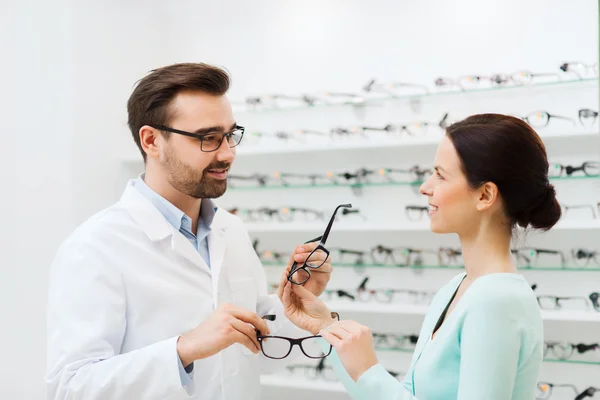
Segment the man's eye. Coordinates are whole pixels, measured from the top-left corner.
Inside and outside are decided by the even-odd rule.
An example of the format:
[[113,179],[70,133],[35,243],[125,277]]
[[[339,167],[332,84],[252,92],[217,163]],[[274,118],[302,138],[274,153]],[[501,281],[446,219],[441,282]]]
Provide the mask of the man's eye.
[[220,135],[206,135],[202,136],[201,140],[207,142],[214,142],[219,140],[220,139]]

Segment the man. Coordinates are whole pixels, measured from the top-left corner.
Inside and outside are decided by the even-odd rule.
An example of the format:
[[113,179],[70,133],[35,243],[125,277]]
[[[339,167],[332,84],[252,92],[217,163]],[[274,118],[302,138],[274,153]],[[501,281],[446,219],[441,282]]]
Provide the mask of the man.
[[[256,331],[293,337],[304,335],[285,318],[282,305],[276,295],[268,296],[265,275],[247,232],[238,218],[215,206],[211,200],[225,194],[228,170],[235,158],[235,147],[243,138],[243,130],[235,121],[226,93],[229,87],[229,77],[223,70],[206,64],[177,64],[155,70],[139,82],[128,101],[129,127],[145,161],[145,174],[129,182],[119,202],[94,216],[77,228],[59,249],[52,267],[49,293],[47,382],[49,399],[185,399],[222,400],[259,399],[259,373],[276,363],[260,355]],[[316,295],[321,294],[330,278],[331,266],[328,262],[315,271],[305,287]],[[298,246],[290,260],[303,262],[316,245]],[[276,320],[268,327],[262,317],[266,314],[276,314]]]

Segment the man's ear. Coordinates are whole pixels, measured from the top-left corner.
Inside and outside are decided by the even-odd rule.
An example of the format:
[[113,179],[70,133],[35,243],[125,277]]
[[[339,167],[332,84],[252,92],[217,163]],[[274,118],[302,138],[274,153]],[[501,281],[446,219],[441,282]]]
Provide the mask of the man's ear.
[[157,130],[147,125],[143,125],[140,129],[138,133],[140,141],[140,144],[143,150],[147,155],[148,158],[158,158],[159,154],[159,143],[156,142],[160,134]]
[[476,202],[476,206],[478,211],[483,211],[487,210],[493,206],[496,202],[499,196],[498,186],[492,182],[486,182],[480,186],[477,190],[475,194],[477,197]]

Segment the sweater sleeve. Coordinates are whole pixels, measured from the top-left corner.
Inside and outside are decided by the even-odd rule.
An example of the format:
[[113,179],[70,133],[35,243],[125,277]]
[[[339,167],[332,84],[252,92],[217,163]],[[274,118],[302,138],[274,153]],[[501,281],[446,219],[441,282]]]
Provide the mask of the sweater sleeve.
[[[406,379],[402,382],[399,381],[390,374],[387,371],[381,364],[376,364],[360,376],[356,382],[349,376],[339,358],[334,348],[328,358],[331,366],[334,370],[336,375],[345,388],[350,397],[355,400],[418,400],[412,394],[412,385],[410,380]],[[409,371],[408,377],[411,372]]]
[[473,400],[477,399],[500,400],[512,398],[516,378],[523,331],[522,323],[515,316],[519,301],[504,297],[504,299],[490,298],[476,304],[471,308],[465,317],[459,339],[461,351],[460,374],[458,393],[458,400]]

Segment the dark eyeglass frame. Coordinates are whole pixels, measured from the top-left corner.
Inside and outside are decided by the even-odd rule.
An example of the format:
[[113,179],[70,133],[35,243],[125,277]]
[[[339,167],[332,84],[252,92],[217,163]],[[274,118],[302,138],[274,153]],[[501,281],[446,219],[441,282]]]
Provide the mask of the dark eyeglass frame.
[[[526,261],[526,267],[532,267],[537,265],[538,259],[541,254],[552,255],[556,255],[560,256],[561,262],[561,266],[566,266],[566,259],[563,251],[558,250],[544,249],[529,247],[525,248],[511,249],[511,253],[518,259],[522,259]],[[523,252],[530,253],[534,253],[533,255],[529,254],[531,258],[524,255]]]
[[591,126],[595,123],[597,118],[599,114],[598,112],[591,109],[580,109],[578,112],[578,118],[582,125],[587,126],[584,120],[588,119],[586,120],[592,119],[591,123],[589,123],[589,126]]
[[[589,304],[586,297],[582,296],[563,296],[545,295],[536,296],[539,305],[541,309],[552,310],[558,310],[562,309],[561,301],[579,300],[583,300],[585,305],[589,310]],[[553,301],[554,308],[542,307],[541,299],[548,299]],[[592,297],[593,293],[588,298],[593,302]],[[596,310],[600,312],[600,305]]]
[[553,392],[554,388],[571,388],[575,394],[576,396],[579,392],[579,390],[574,385],[570,384],[554,384],[546,382],[538,382],[537,385],[538,389],[541,385],[545,385],[549,386],[547,391],[542,390],[544,393],[544,397],[535,397],[538,399],[549,399]]
[[[579,343],[579,344],[560,342],[548,341],[550,342],[544,342],[544,358],[547,356],[548,352],[552,352],[556,359],[563,360],[570,359],[575,351],[581,354],[598,349],[600,349],[600,344],[596,343],[590,344]],[[566,356],[559,356],[555,349],[557,347],[563,347],[565,350]]]
[[[245,132],[245,128],[243,126],[237,125],[235,127],[232,131],[223,133],[219,132],[200,134],[185,131],[168,127],[163,125],[148,125],[151,127],[158,130],[169,132],[198,139],[200,140],[201,151],[206,152],[213,152],[218,150],[221,146],[224,138],[227,137],[228,139],[229,147],[233,148],[240,144],[243,138]],[[206,136],[214,136],[217,135],[221,135],[221,139],[218,146],[212,150],[204,150],[203,147]],[[233,138],[235,133],[241,130],[239,142],[233,144],[229,143],[229,139]]]
[[[414,348],[418,341],[418,335],[401,335],[385,333],[373,333],[372,336],[376,347],[380,347],[385,346],[386,349],[402,349],[406,350]],[[411,345],[409,346],[401,346],[406,343]]]
[[[559,116],[554,114],[551,114],[546,111],[538,110],[540,111],[534,111],[521,118],[533,127],[539,128],[548,126],[552,118],[557,119],[567,120],[571,122],[575,125],[575,121],[571,118],[563,116]],[[530,117],[538,113],[546,116],[546,121],[544,125],[535,125],[530,122]]]
[[[579,266],[588,266],[592,260],[596,263],[600,265],[600,258],[597,257],[600,256],[600,252],[593,250],[588,250],[581,248],[576,248],[571,250],[571,254],[575,264]],[[585,264],[580,262],[574,260],[585,260]]]
[[[425,206],[412,205],[409,205],[405,206],[405,213],[408,220],[413,221],[419,221],[423,220],[423,215],[429,216],[429,207]],[[418,217],[415,218],[411,217],[411,213],[415,214],[413,213],[418,212]]]
[[266,175],[256,174],[245,176],[242,175],[228,174],[227,178],[228,182],[232,183],[232,187],[233,185],[233,181],[256,181],[260,187],[264,187],[266,186],[269,179],[269,176]]
[[595,161],[587,161],[578,166],[567,165],[557,164],[552,164],[552,167],[561,169],[559,175],[550,175],[553,176],[562,176],[564,171],[567,176],[571,176],[575,172],[581,171],[587,176],[597,176],[597,174],[590,174],[588,170],[589,167],[596,168],[600,168],[600,163]]
[[569,210],[585,209],[589,209],[591,211],[593,219],[597,219],[595,208],[594,210],[593,204],[589,204],[569,205],[565,205],[561,203],[560,202],[561,207],[564,211],[564,213],[565,217]]
[[596,392],[600,392],[600,388],[590,387],[587,388],[587,389],[577,395],[574,400],[582,400],[588,397],[592,397],[594,396]]
[[[323,336],[317,335],[300,338],[291,338],[280,336],[261,335],[259,330],[256,329],[257,339],[261,348],[261,351],[265,357],[272,359],[283,359],[289,356],[293,349],[293,347],[297,345],[305,356],[312,359],[321,359],[326,357],[330,355],[333,347],[332,345],[329,345],[329,350],[327,353],[317,357],[308,355],[303,348],[302,343],[305,340],[319,338]],[[266,354],[264,349],[263,342],[266,339],[282,339],[288,341],[290,345],[289,349],[286,355],[282,357],[273,357]],[[275,321],[277,315],[271,314],[266,315],[261,318],[270,321]],[[332,312],[331,317],[339,321],[340,318],[338,312]]]
[[[334,222],[337,213],[340,208],[352,208],[352,204],[341,204],[336,207],[322,236],[310,240],[304,243],[306,244],[319,241],[317,246],[309,255],[302,265],[298,267],[298,262],[295,261],[292,265],[287,278],[290,283],[298,285],[301,285],[307,282],[310,278],[311,274],[310,269],[318,269],[323,265],[330,256],[330,252],[324,247],[328,238]],[[326,256],[324,261],[318,265],[314,265],[307,263],[311,256],[320,250],[325,253]],[[293,280],[294,275],[300,271],[304,271],[306,274],[306,279]]]

